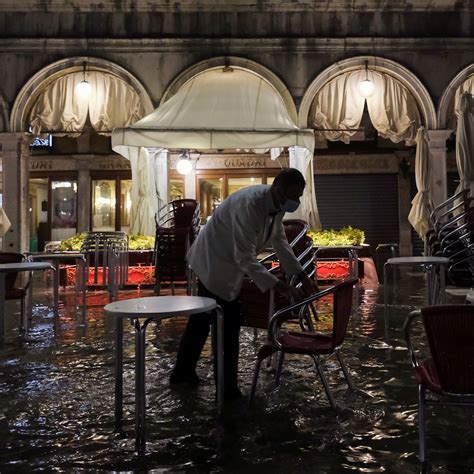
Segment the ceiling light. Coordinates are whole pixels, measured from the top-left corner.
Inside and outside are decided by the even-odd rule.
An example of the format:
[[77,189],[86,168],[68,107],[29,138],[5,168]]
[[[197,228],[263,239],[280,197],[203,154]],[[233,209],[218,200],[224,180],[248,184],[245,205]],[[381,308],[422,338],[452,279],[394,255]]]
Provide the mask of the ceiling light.
[[371,97],[373,94],[375,90],[375,85],[372,80],[371,81],[368,77],[368,61],[365,61],[365,79],[359,82],[358,86],[359,92],[360,93],[362,97],[367,98]]

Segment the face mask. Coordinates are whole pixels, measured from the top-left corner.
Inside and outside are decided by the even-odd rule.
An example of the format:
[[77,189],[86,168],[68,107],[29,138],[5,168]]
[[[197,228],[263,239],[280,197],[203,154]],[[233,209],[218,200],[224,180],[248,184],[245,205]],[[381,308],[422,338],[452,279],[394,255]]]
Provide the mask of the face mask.
[[281,210],[285,212],[291,213],[297,210],[300,204],[300,202],[295,200],[290,199],[286,199],[284,203],[280,205]]

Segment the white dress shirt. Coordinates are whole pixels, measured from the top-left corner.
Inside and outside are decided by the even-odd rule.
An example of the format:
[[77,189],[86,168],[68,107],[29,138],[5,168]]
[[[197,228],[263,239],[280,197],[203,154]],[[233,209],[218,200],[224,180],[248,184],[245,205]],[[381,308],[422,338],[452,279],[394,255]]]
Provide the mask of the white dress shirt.
[[276,253],[282,267],[288,277],[303,271],[286,238],[282,221],[285,212],[275,210],[270,188],[267,184],[243,188],[229,196],[214,212],[211,218],[202,229],[189,251],[187,256],[189,264],[200,280],[209,291],[227,301],[232,301],[238,297],[244,276],[250,277],[263,292],[273,288],[278,280],[257,260],[257,255],[271,244]]

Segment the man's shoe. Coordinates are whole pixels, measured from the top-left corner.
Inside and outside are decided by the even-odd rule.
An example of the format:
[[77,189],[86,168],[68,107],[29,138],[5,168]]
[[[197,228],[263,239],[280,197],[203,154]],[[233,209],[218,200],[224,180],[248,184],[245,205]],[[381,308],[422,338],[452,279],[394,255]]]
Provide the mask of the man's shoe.
[[200,384],[200,380],[195,372],[189,373],[181,373],[174,371],[170,374],[169,382],[171,385],[175,385],[186,384],[192,386],[197,386]]

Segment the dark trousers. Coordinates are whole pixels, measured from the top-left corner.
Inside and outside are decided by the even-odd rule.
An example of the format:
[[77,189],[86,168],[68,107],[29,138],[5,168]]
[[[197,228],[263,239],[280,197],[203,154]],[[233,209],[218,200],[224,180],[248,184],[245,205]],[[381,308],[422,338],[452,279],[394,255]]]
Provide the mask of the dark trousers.
[[[239,350],[240,318],[240,303],[238,299],[229,302],[222,299],[208,291],[199,281],[198,292],[198,296],[208,297],[216,300],[217,304],[222,307],[224,318],[224,392],[233,391],[237,386]],[[202,313],[190,316],[185,330],[182,336],[177,356],[175,370],[177,373],[184,374],[194,373],[204,345],[209,334],[211,324],[216,324],[216,316],[213,311],[212,313]],[[214,349],[214,373],[216,377],[216,352]],[[212,341],[214,348],[216,341]]]

